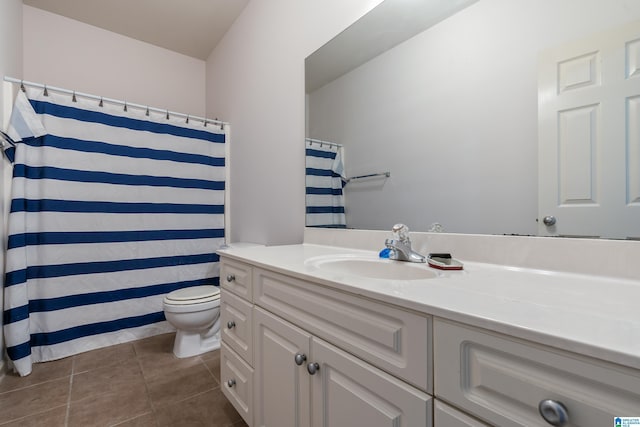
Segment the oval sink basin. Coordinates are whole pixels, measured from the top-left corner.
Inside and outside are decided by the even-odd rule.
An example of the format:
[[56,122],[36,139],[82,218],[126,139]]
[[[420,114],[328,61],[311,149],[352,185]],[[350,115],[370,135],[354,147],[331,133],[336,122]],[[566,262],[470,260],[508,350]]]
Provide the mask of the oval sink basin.
[[357,276],[375,279],[396,280],[423,280],[437,277],[437,274],[429,269],[426,263],[413,263],[374,258],[347,256],[333,256],[329,257],[319,257],[308,262],[319,269],[347,275]]

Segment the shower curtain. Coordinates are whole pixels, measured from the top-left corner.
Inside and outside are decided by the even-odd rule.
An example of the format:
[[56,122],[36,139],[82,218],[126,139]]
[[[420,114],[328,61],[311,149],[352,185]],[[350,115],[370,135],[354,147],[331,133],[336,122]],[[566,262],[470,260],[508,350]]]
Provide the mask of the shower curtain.
[[316,143],[311,143],[306,149],[306,226],[314,227],[346,228],[345,206],[343,188],[346,181],[344,177],[341,147],[329,145],[323,145]]
[[197,285],[219,283],[218,248],[224,241],[225,133],[215,126],[154,114],[127,112],[119,107],[52,93],[46,96],[36,91],[19,94],[13,111],[9,136],[15,141],[4,150],[13,160],[12,194],[4,290],[4,329],[7,352],[15,370],[22,376],[31,372],[32,362],[49,361],[103,346],[124,342],[173,330],[163,315],[162,301],[165,294],[176,289]]

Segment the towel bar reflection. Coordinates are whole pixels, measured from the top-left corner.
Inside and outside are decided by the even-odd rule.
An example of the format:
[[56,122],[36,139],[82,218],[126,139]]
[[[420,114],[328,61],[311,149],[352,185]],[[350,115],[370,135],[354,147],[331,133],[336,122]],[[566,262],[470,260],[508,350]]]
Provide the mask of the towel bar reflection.
[[390,172],[386,171],[388,172],[372,173],[374,174],[361,175],[348,178],[346,181],[348,183],[354,180],[377,177],[386,177],[386,178],[390,177]]

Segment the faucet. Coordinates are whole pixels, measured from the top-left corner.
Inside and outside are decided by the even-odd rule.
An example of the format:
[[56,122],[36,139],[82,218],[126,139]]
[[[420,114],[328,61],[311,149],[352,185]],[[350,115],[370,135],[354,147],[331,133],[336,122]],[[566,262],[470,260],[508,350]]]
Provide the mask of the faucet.
[[395,224],[392,229],[394,239],[385,239],[385,245],[390,251],[389,259],[409,262],[424,263],[426,260],[424,256],[412,250],[409,235],[409,230],[407,226],[403,224]]

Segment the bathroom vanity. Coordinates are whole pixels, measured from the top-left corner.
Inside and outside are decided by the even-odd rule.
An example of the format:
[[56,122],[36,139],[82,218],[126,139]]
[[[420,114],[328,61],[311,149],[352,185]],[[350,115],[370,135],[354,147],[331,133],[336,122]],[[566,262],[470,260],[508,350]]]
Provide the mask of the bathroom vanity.
[[221,388],[249,426],[429,426],[448,427],[471,426],[613,426],[614,417],[640,417],[640,316],[636,307],[640,299],[640,281],[626,278],[598,276],[492,264],[464,259],[465,271],[437,271],[424,265],[377,259],[377,251],[309,243],[289,246],[231,248],[221,251]]

